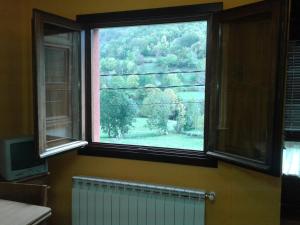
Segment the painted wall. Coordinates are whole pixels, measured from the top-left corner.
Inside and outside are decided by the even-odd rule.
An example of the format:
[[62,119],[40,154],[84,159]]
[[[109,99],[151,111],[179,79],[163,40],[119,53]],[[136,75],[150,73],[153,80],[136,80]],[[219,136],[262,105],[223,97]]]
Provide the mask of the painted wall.
[[[24,105],[28,103],[29,95],[27,92],[28,88],[23,85],[26,78],[27,80],[29,75],[24,68],[25,65],[23,56],[25,43],[23,37],[23,30],[25,29],[20,22],[22,19],[20,0],[13,0],[0,3],[0,26],[1,30],[0,35],[0,137],[8,137],[29,133],[24,128],[24,116],[25,113],[30,113],[28,110],[25,112]],[[25,63],[31,63],[27,59]]]
[[[217,192],[217,200],[213,203],[207,202],[207,225],[279,225],[280,211],[280,198],[281,182],[280,178],[276,178],[234,166],[224,163],[219,163],[219,167],[214,169],[208,168],[161,163],[95,157],[79,156],[75,153],[69,153],[49,159],[49,166],[51,174],[49,179],[51,187],[50,192],[50,204],[53,209],[52,224],[59,225],[71,225],[71,176],[76,175],[85,175],[145,182],[211,190]],[[31,13],[33,7],[58,14],[66,17],[73,18],[78,14],[137,9],[193,4],[205,2],[214,2],[207,0],[162,0],[158,1],[150,0],[46,0],[10,0],[0,6],[0,25],[1,29],[0,42],[0,101],[1,105],[0,116],[0,138],[9,135],[29,134],[33,132],[32,120],[31,43]],[[224,0],[224,7],[228,8],[256,1],[257,0]]]

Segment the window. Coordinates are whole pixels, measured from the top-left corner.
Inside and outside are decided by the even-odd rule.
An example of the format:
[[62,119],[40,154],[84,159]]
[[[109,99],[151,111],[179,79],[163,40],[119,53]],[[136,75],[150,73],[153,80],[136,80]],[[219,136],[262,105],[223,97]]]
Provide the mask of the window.
[[[281,19],[286,18],[286,5],[280,1],[266,1],[221,12],[223,5],[218,3],[179,7],[86,15],[77,16],[77,23],[52,15],[46,14],[56,22],[35,19],[36,31],[37,78],[37,101],[38,117],[37,121],[39,144],[42,153],[47,156],[53,149],[47,148],[50,137],[54,136],[58,140],[67,138],[67,143],[62,142],[66,150],[74,147],[81,147],[88,143],[80,152],[84,154],[210,166],[216,166],[216,158],[232,163],[275,175],[280,175],[280,158],[282,146],[282,131],[284,76],[285,48],[286,32],[287,26],[281,26]],[[55,53],[47,50],[46,32],[40,28],[48,23],[55,28],[49,34],[54,34],[61,38],[70,36],[73,44],[63,41],[64,45],[69,46]],[[60,149],[61,142],[56,141],[53,147]],[[51,128],[49,121],[54,121],[55,127]],[[48,71],[50,78],[46,79],[48,75],[43,71]],[[39,12],[38,16],[43,17],[43,13]],[[61,45],[57,42],[54,47]],[[63,116],[64,120],[58,120]]]
[[284,174],[289,175],[295,175],[300,176],[300,109],[300,91],[299,87],[300,79],[300,40],[299,21],[299,17],[297,13],[300,8],[300,5],[298,1],[292,1],[291,12],[291,18],[290,33],[288,45],[287,66],[286,98],[285,105],[285,140],[283,154],[283,158],[282,169]]
[[216,166],[216,161],[208,158],[204,153],[205,146],[205,129],[206,91],[205,87],[206,79],[206,65],[209,46],[207,40],[210,34],[211,18],[211,13],[221,9],[222,4],[207,4],[203,5],[138,11],[126,13],[119,13],[88,15],[78,16],[78,21],[92,27],[87,38],[91,40],[90,52],[91,56],[91,65],[87,66],[91,68],[91,86],[86,89],[91,88],[91,121],[87,132],[91,132],[91,143],[85,154],[90,154],[179,163]]
[[[289,175],[295,175],[300,176],[300,138],[300,101],[299,91],[300,72],[299,68],[300,62],[300,42],[297,40],[289,40],[288,56],[287,79],[286,93],[285,116],[285,140],[283,154],[283,162],[282,169],[284,174]],[[290,37],[293,38],[293,36]]]
[[[96,83],[95,88],[100,87],[99,100],[93,107],[93,111],[100,119],[100,125],[93,122],[93,142],[134,145],[203,151],[205,86],[206,45],[207,33],[207,20],[202,21],[148,25],[92,29],[92,38],[96,38],[92,43],[98,42],[93,47],[93,54],[99,54],[93,57],[92,65],[97,63],[95,77],[91,79]],[[100,108],[100,113],[95,110]],[[98,92],[94,89],[93,93]]]
[[50,14],[34,11],[35,24],[34,29],[36,52],[35,50],[36,73],[39,75],[35,77],[36,91],[35,97],[37,121],[36,127],[37,143],[41,157],[45,157],[63,151],[86,145],[87,143],[84,139],[84,134],[82,130],[83,113],[81,80],[82,80],[80,63],[81,55],[80,39],[81,33],[80,27],[71,21],[62,18],[56,19],[56,17]]

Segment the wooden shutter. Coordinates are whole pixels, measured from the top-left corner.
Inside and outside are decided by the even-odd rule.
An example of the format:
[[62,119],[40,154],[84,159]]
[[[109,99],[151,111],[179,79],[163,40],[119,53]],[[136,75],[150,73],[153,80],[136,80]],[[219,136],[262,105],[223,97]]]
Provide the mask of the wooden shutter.
[[36,138],[39,151],[41,157],[45,157],[65,151],[83,146],[87,144],[84,137],[83,98],[82,84],[83,78],[82,74],[81,51],[81,29],[76,23],[71,20],[36,10],[33,11],[33,21],[34,53],[35,57],[34,64],[35,71],[36,123]]
[[210,91],[209,117],[207,149],[207,154],[214,157],[239,165],[276,175],[280,175],[281,167],[282,133],[283,121],[284,74],[285,62],[285,45],[287,34],[287,1],[264,1],[257,3],[228,10],[217,14],[214,19],[213,48],[214,54],[210,60],[212,68],[209,69],[210,77],[209,85]]

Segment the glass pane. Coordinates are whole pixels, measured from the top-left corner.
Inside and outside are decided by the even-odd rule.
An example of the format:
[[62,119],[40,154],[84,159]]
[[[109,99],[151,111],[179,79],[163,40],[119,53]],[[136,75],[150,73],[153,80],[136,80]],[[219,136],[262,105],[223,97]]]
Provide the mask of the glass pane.
[[300,143],[298,142],[285,142],[285,147],[283,151],[283,155],[282,170],[283,174],[290,175],[295,175],[300,177]]
[[222,34],[221,45],[222,53],[220,90],[219,95],[219,102],[217,134],[216,136],[217,142],[215,147],[219,151],[237,155],[266,163],[267,157],[267,150],[270,143],[273,115],[275,78],[276,74],[273,70],[272,54],[273,48],[270,38],[272,33],[271,18],[266,16],[252,16],[238,21],[222,24]]
[[161,147],[202,151],[204,139],[204,118],[206,59],[207,21],[192,22],[135,26],[99,29],[92,30],[92,42],[93,60],[92,64],[93,100],[93,121],[100,121],[93,123],[93,141],[104,143],[125,144],[131,145]]
[[46,101],[45,105],[46,117],[46,140],[45,140],[47,149],[48,148],[67,143],[81,139],[80,130],[81,119],[80,88],[78,85],[80,81],[79,38],[79,33],[63,28],[47,24],[44,27],[44,42],[45,64],[45,81]]

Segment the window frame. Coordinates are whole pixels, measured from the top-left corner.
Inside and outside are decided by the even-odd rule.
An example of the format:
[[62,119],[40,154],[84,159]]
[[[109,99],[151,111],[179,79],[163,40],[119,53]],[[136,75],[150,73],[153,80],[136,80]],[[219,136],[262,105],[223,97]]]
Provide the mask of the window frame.
[[[299,27],[300,21],[300,17],[296,15],[298,14],[297,13],[300,9],[300,5],[299,1],[296,1],[294,0],[290,2],[290,25],[288,42],[293,41],[299,41],[300,39],[300,31]],[[300,130],[287,130],[285,126],[284,135],[285,142],[286,141],[300,142]],[[288,88],[291,88],[294,86],[292,84],[291,87],[290,87],[288,81],[289,75],[287,75],[286,94],[286,102],[288,101],[287,98],[287,94]],[[287,113],[285,112],[285,119],[287,119]],[[285,110],[286,110],[286,104],[285,106]],[[289,70],[287,67],[287,71]]]
[[[279,177],[281,175],[282,163],[283,137],[284,98],[286,71],[286,60],[288,32],[289,28],[288,24],[289,20],[289,0],[266,0],[260,2],[225,10],[215,17],[214,33],[213,37],[216,45],[213,51],[219,56],[223,49],[219,47],[220,40],[220,24],[224,21],[237,21],[252,15],[267,13],[272,16],[272,34],[276,39],[275,49],[272,49],[276,54],[274,58],[278,63],[274,66],[275,82],[273,87],[275,91],[272,108],[274,112],[273,118],[270,119],[272,128],[271,130],[271,134],[268,134],[270,140],[266,155],[266,162],[261,162],[246,156],[228,153],[218,149],[214,145],[216,139],[209,133],[211,142],[207,154],[211,156],[232,164],[233,164],[270,175]],[[214,111],[216,109],[214,101],[216,101],[217,97],[212,97],[211,103],[211,107]],[[216,112],[213,112],[211,124],[213,124],[216,117]],[[221,71],[217,71],[211,74],[220,74]],[[216,70],[220,70],[219,64],[216,69]],[[219,94],[213,93],[217,96]]]
[[[59,28],[68,29],[71,31],[79,33],[78,38],[78,45],[82,40],[82,30],[80,25],[72,20],[36,9],[33,9],[32,25],[33,25],[32,33],[33,49],[33,75],[34,91],[33,89],[34,97],[34,123],[36,147],[41,158],[45,158],[68,151],[73,149],[82,147],[88,144],[85,140],[85,126],[84,103],[85,98],[84,87],[84,73],[82,73],[83,62],[81,62],[76,69],[78,73],[78,79],[82,85],[76,89],[78,89],[80,102],[78,107],[80,111],[78,116],[79,134],[79,138],[64,144],[60,144],[55,146],[47,147],[46,142],[46,125],[47,121],[46,108],[46,74],[45,70],[46,66],[45,46],[50,44],[44,40],[44,25],[47,24]],[[72,53],[72,57],[80,58],[84,55],[80,45],[76,50],[81,51],[81,52]],[[60,46],[56,43],[50,43],[54,46]],[[59,121],[53,121],[55,122],[59,125]],[[72,91],[75,86],[72,84]],[[70,67],[70,62],[66,64]],[[66,117],[69,119],[69,115]]]
[[[85,81],[86,97],[85,101],[86,103],[85,113],[86,117],[86,128],[85,126],[87,140],[89,144],[83,149],[79,149],[79,154],[93,156],[98,156],[141,160],[173,163],[212,167],[217,167],[218,161],[206,154],[207,149],[208,137],[209,104],[210,70],[209,70],[212,58],[212,42],[211,38],[212,30],[212,18],[213,14],[223,10],[223,3],[211,3],[204,4],[152,9],[139,10],[82,15],[78,15],[76,21],[83,26],[85,33],[85,71],[86,77]],[[92,99],[91,76],[91,30],[95,28],[100,28],[155,24],[182,22],[200,21],[205,19],[207,22],[206,78],[205,85],[205,101],[204,142],[203,151],[187,150],[181,149],[167,148],[148,146],[141,146],[92,142]]]

